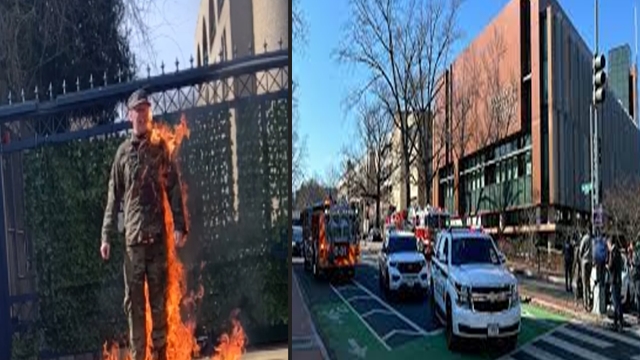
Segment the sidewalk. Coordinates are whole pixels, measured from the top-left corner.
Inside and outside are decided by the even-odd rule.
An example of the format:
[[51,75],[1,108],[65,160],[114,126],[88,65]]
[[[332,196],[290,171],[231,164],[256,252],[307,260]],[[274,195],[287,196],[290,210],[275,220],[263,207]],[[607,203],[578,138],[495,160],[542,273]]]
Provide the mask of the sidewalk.
[[[576,299],[575,294],[566,292],[563,278],[551,275],[535,276],[532,271],[528,270],[516,269],[510,268],[518,279],[520,295],[523,301],[529,301],[534,304],[548,309],[583,321],[606,326],[613,324],[611,310],[608,315],[600,316],[585,311],[581,299]],[[624,317],[625,324],[637,327],[637,321],[635,316],[625,312]]]
[[317,333],[314,325],[298,284],[297,276],[294,271],[292,275],[292,337],[291,341],[292,353],[292,360],[329,360],[325,347]]

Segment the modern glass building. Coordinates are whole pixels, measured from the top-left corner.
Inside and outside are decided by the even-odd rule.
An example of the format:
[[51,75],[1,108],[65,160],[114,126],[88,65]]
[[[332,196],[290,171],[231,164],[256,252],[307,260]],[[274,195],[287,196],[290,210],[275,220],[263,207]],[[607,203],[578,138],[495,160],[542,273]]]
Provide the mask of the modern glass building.
[[[589,219],[591,199],[581,192],[581,185],[590,181],[590,138],[589,109],[592,91],[592,51],[556,0],[511,0],[491,22],[454,61],[442,80],[449,83],[442,114],[434,120],[434,132],[443,131],[446,135],[434,136],[434,149],[440,148],[438,139],[449,138],[453,143],[434,165],[437,173],[433,183],[432,202],[458,215],[473,215],[473,223],[479,223],[490,232],[500,229],[505,234],[516,234],[532,224],[543,237],[553,241],[559,231]],[[609,89],[600,117],[601,151],[601,186],[604,191],[618,179],[640,175],[640,141],[638,127],[625,107]],[[517,88],[512,119],[508,122],[496,120],[496,107],[509,107],[499,93],[511,85]],[[462,118],[461,104],[465,104],[465,91],[475,95],[463,126],[455,126]],[[531,223],[531,213],[535,213],[535,224]],[[476,85],[475,91],[469,91],[470,85]]]
[[626,44],[612,49],[608,52],[608,86],[620,101],[630,114],[633,114],[633,103],[631,100],[631,91],[633,84],[631,73],[631,50],[630,45]]

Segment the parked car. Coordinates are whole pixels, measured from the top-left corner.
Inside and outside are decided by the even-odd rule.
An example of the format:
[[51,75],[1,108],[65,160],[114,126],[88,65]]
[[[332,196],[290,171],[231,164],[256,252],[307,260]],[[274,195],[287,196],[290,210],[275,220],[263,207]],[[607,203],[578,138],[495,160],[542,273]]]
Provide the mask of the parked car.
[[292,252],[293,256],[296,256],[301,254],[302,245],[303,237],[303,231],[301,226],[293,226],[292,229]]
[[401,231],[397,231],[390,234],[388,238],[384,240],[378,261],[379,266],[379,282],[381,290],[388,295],[393,295],[399,292],[411,292],[426,295],[428,290],[429,284],[427,263],[423,255],[418,248],[418,242],[413,233]]
[[451,229],[442,231],[438,234],[431,263],[431,302],[434,306],[437,319],[445,325],[445,338],[449,349],[455,349],[460,338],[475,339],[499,339],[506,342],[507,347],[510,351],[516,347],[521,325],[521,310],[517,279],[506,267],[506,257],[499,251],[491,235],[468,229]]

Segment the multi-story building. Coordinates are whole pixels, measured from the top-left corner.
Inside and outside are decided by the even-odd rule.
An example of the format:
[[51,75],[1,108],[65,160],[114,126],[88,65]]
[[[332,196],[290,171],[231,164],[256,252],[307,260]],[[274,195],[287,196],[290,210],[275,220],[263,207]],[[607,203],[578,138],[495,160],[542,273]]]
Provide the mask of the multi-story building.
[[[195,35],[195,51],[198,65],[224,62],[262,53],[288,49],[289,29],[289,1],[282,0],[201,0]],[[264,174],[256,174],[258,170],[249,166],[237,166],[259,155],[255,151],[256,139],[260,138],[259,132],[266,128],[265,120],[256,115],[259,104],[247,103],[229,109],[228,122],[218,126],[230,140],[231,167],[233,194],[233,207],[235,214],[243,213],[242,208],[246,206],[249,214],[257,207],[250,200],[258,197],[261,190],[255,187],[239,188],[238,178],[245,177],[264,176]],[[234,98],[254,95],[288,88],[288,76],[283,76],[278,68],[269,74],[258,73],[225,80],[221,83],[203,87],[198,102],[214,103],[233,100]],[[253,132],[255,136],[246,136]],[[238,137],[238,133],[246,135]]]
[[[590,105],[592,93],[592,52],[556,0],[511,0],[491,22],[453,62],[443,79],[447,84],[449,91],[443,92],[441,100],[449,103],[446,113],[434,119],[434,131],[445,130],[453,143],[433,166],[437,173],[433,182],[432,202],[460,215],[467,214],[490,231],[501,230],[506,234],[524,231],[523,223],[529,214],[535,212],[535,227],[530,227],[551,241],[557,232],[589,217],[590,197],[581,192],[581,184],[590,182]],[[605,192],[615,181],[640,174],[640,143],[638,127],[617,97],[609,89],[599,117],[602,162],[600,168],[602,188]],[[435,152],[440,137],[435,136],[433,146]],[[463,126],[451,125],[464,120]]]
[[632,67],[631,56],[631,48],[627,43],[609,50],[608,55],[608,79],[609,87],[632,117],[637,124],[636,93],[637,85],[636,68],[634,64]]
[[195,48],[198,64],[203,64],[206,56],[208,63],[212,63],[264,52],[266,45],[267,51],[288,48],[289,30],[289,2],[285,0],[201,0],[195,37]]

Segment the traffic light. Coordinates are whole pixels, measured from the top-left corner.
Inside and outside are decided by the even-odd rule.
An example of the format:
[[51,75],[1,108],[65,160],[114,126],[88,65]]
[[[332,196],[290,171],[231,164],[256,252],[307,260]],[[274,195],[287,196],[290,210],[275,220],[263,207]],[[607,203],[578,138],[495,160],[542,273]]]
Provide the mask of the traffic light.
[[593,101],[594,105],[600,104],[604,102],[605,98],[605,92],[606,76],[605,67],[606,65],[605,56],[601,54],[595,54],[593,61]]

